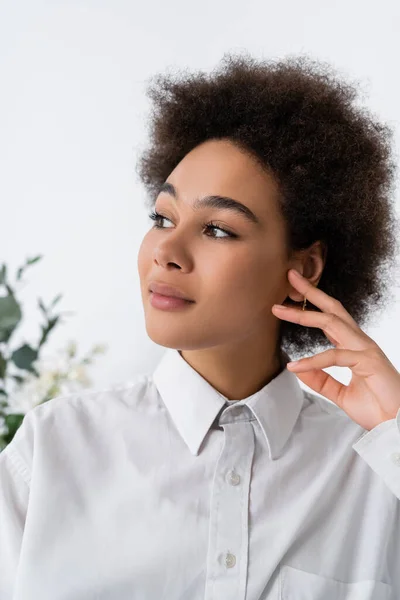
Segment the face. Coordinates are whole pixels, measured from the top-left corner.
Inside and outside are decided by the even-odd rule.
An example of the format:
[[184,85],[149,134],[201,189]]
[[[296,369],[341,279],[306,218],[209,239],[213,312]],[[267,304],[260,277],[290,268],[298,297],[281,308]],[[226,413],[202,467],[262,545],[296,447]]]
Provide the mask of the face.
[[[263,336],[278,337],[279,320],[271,313],[272,304],[283,302],[287,296],[287,270],[290,266],[287,258],[285,222],[279,211],[277,186],[273,178],[262,169],[254,159],[227,140],[209,140],[189,152],[165,180],[174,186],[176,197],[167,191],[159,192],[153,210],[162,216],[151,227],[144,237],[138,253],[138,268],[147,335],[157,344],[171,348],[189,350],[235,345]],[[178,288],[195,301],[178,310],[162,310],[153,306],[150,299],[149,285],[151,281],[158,281]],[[218,195],[237,200],[254,214],[256,220],[248,219],[243,212],[221,207],[194,206],[194,201],[210,195]]]

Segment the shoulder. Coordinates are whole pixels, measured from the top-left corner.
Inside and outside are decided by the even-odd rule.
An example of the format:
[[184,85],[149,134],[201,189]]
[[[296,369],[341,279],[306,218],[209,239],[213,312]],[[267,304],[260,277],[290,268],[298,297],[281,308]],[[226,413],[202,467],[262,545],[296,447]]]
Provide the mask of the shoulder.
[[305,400],[305,405],[304,410],[311,412],[320,413],[334,417],[339,418],[344,416],[347,417],[346,413],[336,404],[317,394],[313,393],[308,390],[303,389],[303,393]]
[[138,374],[128,383],[97,389],[87,389],[57,396],[46,402],[36,406],[27,412],[20,429],[24,426],[36,429],[46,424],[56,424],[61,421],[64,427],[75,420],[98,415],[105,417],[139,405],[141,400],[145,398],[148,392],[148,375]]
[[31,471],[36,457],[41,461],[44,454],[51,452],[68,452],[81,444],[82,448],[92,444],[97,444],[99,439],[107,439],[111,441],[112,436],[128,427],[132,429],[152,414],[157,413],[159,400],[150,376],[146,374],[135,374],[130,382],[105,388],[84,390],[58,396],[29,410],[10,444],[0,453],[0,457],[9,455],[29,472]]
[[304,389],[303,388],[304,402],[302,413],[302,419],[313,421],[313,425],[318,427],[319,432],[333,437],[338,436],[342,437],[348,435],[349,441],[355,440],[366,432],[364,429],[350,418],[338,405],[328,400],[324,397]]
[[328,400],[324,397],[303,388],[303,392],[304,402],[303,411],[306,414],[317,414],[324,415],[328,416],[332,418],[348,418],[347,414],[336,404]]

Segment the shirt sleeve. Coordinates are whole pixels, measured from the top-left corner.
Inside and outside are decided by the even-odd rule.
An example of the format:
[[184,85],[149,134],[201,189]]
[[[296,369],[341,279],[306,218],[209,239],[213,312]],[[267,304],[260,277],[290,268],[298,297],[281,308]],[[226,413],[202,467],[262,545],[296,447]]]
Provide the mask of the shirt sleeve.
[[399,408],[396,418],[381,423],[369,431],[365,432],[353,445],[352,447],[383,480],[396,497],[400,500],[400,410]]
[[22,542],[29,499],[30,483],[30,475],[29,468],[24,459],[28,454],[31,447],[30,440],[31,429],[26,414],[24,420],[14,436],[13,441],[0,452],[0,596],[1,600],[11,600],[13,597]]

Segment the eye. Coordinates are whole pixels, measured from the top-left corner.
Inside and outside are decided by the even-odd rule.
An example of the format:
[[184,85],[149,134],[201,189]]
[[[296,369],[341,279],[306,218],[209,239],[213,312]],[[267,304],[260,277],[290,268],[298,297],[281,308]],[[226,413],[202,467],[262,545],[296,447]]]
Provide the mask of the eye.
[[[227,237],[231,238],[235,238],[239,237],[234,233],[230,232],[214,223],[213,221],[208,223],[204,223],[203,226],[206,230],[218,230],[226,235],[222,237],[207,236],[210,237],[214,237],[214,239],[223,239]],[[154,227],[160,229],[165,229],[160,225],[160,221],[167,220],[171,222],[169,219],[160,214],[154,211],[149,214],[149,218],[153,220],[155,223]]]

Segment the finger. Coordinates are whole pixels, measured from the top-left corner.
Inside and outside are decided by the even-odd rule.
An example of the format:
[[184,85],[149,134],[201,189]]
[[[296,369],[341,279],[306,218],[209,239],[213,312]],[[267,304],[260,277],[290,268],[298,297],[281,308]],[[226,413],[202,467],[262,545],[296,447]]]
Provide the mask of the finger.
[[311,369],[312,370],[301,372],[295,372],[296,376],[306,385],[317,393],[322,395],[336,404],[343,409],[341,400],[344,389],[346,386],[335,379],[323,370]]
[[335,379],[329,374],[321,369],[333,366],[341,366],[350,368],[354,373],[365,376],[366,372],[365,352],[346,350],[331,349],[311,357],[307,357],[293,363],[288,363],[287,368],[295,373],[301,381],[319,394],[321,394],[341,407],[341,397],[345,390],[346,386]]
[[290,269],[288,273],[289,280],[300,293],[311,303],[319,308],[324,312],[335,314],[341,318],[350,325],[357,329],[358,325],[351,315],[344,307],[340,301],[334,298],[315,286],[306,278],[302,276],[299,272],[294,269]]
[[279,318],[310,327],[317,327],[323,330],[329,340],[333,339],[344,348],[351,350],[364,350],[369,348],[376,347],[376,343],[358,327],[355,328],[336,314],[330,313],[311,311],[304,311],[296,308],[286,307],[282,308],[274,305],[273,311]]
[[376,348],[376,343],[358,327],[355,328],[335,314],[322,313],[314,311],[304,311],[290,307],[283,307],[274,305],[273,310],[274,314],[282,319],[297,323],[303,326],[316,327],[322,329],[329,340],[333,343],[352,350],[362,350],[372,347]]
[[[297,371],[328,368],[334,366],[338,366],[347,367],[355,371],[357,370],[357,367],[361,362],[365,364],[366,360],[365,352],[343,349],[330,349],[313,356],[303,358],[297,361],[287,363],[287,367]],[[361,372],[356,373],[361,375]],[[363,372],[364,374],[365,369],[364,367]]]

